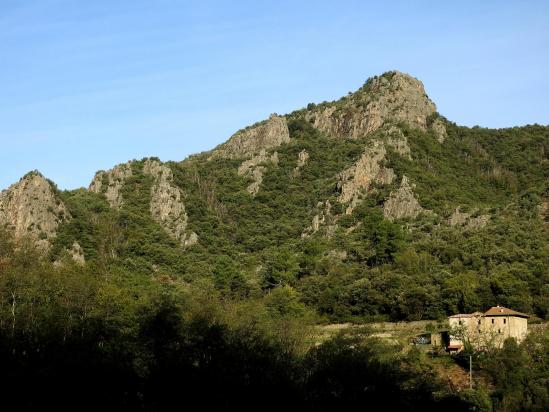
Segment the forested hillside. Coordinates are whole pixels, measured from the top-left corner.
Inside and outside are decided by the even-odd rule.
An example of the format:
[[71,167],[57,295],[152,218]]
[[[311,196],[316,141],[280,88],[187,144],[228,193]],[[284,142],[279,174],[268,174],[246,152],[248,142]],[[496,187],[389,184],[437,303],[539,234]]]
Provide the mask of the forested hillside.
[[[395,71],[369,80],[359,91],[336,102],[309,106],[283,117],[277,116],[239,132],[214,151],[193,156],[181,162],[163,164],[155,159],[130,162],[97,176],[89,190],[56,192],[56,225],[48,224],[47,210],[30,211],[31,216],[46,216],[36,225],[20,229],[45,240],[51,236],[51,248],[46,248],[50,261],[57,261],[65,254],[78,255],[81,261],[100,264],[115,270],[194,283],[207,282],[232,299],[281,293],[330,320],[409,319],[439,318],[451,313],[473,311],[498,304],[546,318],[549,308],[549,253],[547,224],[549,195],[549,127],[529,126],[498,130],[460,127],[440,117],[418,81]],[[34,228],[48,225],[47,233]]]
[[[129,170],[128,175],[106,172],[100,175],[105,184],[94,191],[79,190],[59,194],[72,218],[61,224],[49,254],[53,262],[78,242],[86,261],[99,263],[125,272],[212,284],[229,298],[282,294],[329,320],[409,319],[432,319],[458,312],[474,311],[499,304],[544,318],[548,315],[549,244],[547,227],[549,194],[549,128],[537,125],[498,130],[460,127],[440,117],[436,112],[425,113],[425,126],[404,123],[417,104],[406,75],[395,72],[373,79],[357,92],[336,102],[312,105],[283,117],[277,116],[239,132],[224,145],[211,152],[195,155],[179,163],[167,163],[172,190],[180,191],[184,220],[167,214],[164,222],[151,215],[151,193],[158,193],[154,175],[144,172],[155,159],[135,161],[116,167]],[[394,106],[374,131],[356,120],[362,110],[385,99]],[[395,77],[405,79],[404,84],[397,82],[396,95],[375,87],[375,81],[388,78],[389,86]],[[170,223],[184,229],[178,240],[165,226]],[[337,119],[326,127],[326,116],[317,118],[326,111]],[[109,204],[104,197],[115,194],[121,205]],[[277,138],[282,132],[281,119],[287,124],[287,137]]]
[[[495,358],[482,361],[499,391],[491,399],[485,391],[454,395],[414,357],[372,338],[362,347],[355,336],[340,337],[315,348],[309,332],[312,325],[325,323],[443,319],[450,314],[473,312],[499,304],[531,315],[534,322],[549,319],[549,126],[534,125],[505,129],[467,128],[455,124],[438,114],[419,80],[397,71],[370,78],[360,89],[337,101],[311,105],[286,115],[277,115],[241,130],[217,148],[174,163],[152,158],[134,160],[97,173],[89,188],[62,192],[38,172],[32,172],[0,194],[0,351],[6,361],[4,379],[14,395],[31,378],[33,388],[44,387],[28,399],[28,408],[36,407],[42,398],[55,405],[53,387],[68,386],[68,405],[96,389],[106,395],[90,402],[91,410],[107,400],[120,409],[170,410],[182,385],[186,395],[219,410],[239,404],[245,396],[251,409],[266,398],[276,408],[292,403],[308,410],[331,410],[364,402],[407,410],[471,409],[528,402],[532,411],[548,402],[544,373],[535,362],[547,340],[536,336],[521,346],[505,347],[508,355],[530,366],[530,375],[519,377],[511,364],[506,371],[521,389],[512,391],[497,378]],[[220,400],[207,399],[213,386]],[[277,399],[277,390],[289,396]]]

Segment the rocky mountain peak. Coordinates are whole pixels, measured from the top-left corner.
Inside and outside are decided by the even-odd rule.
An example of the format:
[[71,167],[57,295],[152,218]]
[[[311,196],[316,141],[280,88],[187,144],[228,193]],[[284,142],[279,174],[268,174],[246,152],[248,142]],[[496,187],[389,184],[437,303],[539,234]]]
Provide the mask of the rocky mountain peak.
[[[316,128],[328,136],[338,138],[350,138],[355,139],[369,134],[385,126],[389,128],[402,123],[412,128],[433,132],[442,144],[446,136],[445,125],[438,115],[435,104],[428,97],[422,82],[407,74],[397,71],[391,71],[371,78],[358,90],[332,103],[312,104],[304,111],[305,118]],[[210,159],[217,158],[244,159],[251,158],[290,141],[290,135],[287,122],[294,114],[283,116],[272,114],[268,119],[238,131],[225,142],[212,151]]]
[[50,240],[56,236],[56,231],[59,224],[70,218],[69,214],[65,206],[58,196],[55,186],[38,171],[34,171],[27,174],[16,183],[0,193],[0,224],[13,230],[17,238],[28,234],[36,239],[40,246],[47,248]]
[[380,76],[376,76],[370,79],[357,91],[333,103],[314,106],[306,113],[306,118],[318,129],[330,136],[342,138],[359,138],[375,131],[385,125],[403,123],[410,127],[424,131],[433,130],[440,142],[444,140],[446,132],[443,122],[438,117],[435,104],[428,97],[421,81],[407,74],[396,71],[390,71]]

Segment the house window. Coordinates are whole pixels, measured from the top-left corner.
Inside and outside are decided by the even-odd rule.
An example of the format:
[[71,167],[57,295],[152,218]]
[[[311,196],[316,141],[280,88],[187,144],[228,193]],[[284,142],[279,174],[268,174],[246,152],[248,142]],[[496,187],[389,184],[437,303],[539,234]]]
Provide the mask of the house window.
[[506,324],[506,319],[503,319],[503,323]]
[[498,329],[498,333],[501,333],[501,329]]
[[494,319],[491,320],[492,324],[494,324]]
[[477,321],[478,323],[479,326],[481,324],[481,320],[480,319]]
[[462,323],[462,322],[460,319],[458,323],[460,326]]

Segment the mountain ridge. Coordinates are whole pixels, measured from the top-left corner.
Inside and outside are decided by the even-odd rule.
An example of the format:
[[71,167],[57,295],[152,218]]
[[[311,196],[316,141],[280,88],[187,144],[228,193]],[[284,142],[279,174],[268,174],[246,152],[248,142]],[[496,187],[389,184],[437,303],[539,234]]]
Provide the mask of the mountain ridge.
[[[549,253],[546,230],[549,168],[549,127],[535,126],[493,130],[458,126],[439,115],[419,80],[394,70],[369,80],[356,92],[330,103],[313,104],[285,115],[276,115],[234,133],[226,142],[209,151],[193,155],[180,162],[162,162],[155,158],[130,161],[97,173],[87,190],[52,192],[71,218],[56,221],[48,214],[53,232],[43,239],[48,260],[57,261],[70,258],[145,276],[165,275],[188,282],[207,282],[228,296],[269,295],[273,289],[290,287],[300,303],[333,320],[383,316],[393,319],[434,318],[453,311],[470,311],[479,306],[502,304],[544,317],[548,310],[545,288]],[[454,285],[454,278],[470,278],[471,289],[466,298]],[[403,282],[414,287],[403,291]]]

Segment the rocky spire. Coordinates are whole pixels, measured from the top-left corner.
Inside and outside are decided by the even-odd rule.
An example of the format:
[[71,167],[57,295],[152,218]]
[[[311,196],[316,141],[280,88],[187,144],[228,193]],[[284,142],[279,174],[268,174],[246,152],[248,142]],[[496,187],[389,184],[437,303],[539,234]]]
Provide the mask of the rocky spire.
[[407,218],[414,218],[423,213],[433,213],[425,209],[418,202],[413,191],[415,185],[410,183],[408,178],[404,175],[398,190],[392,192],[387,200],[384,204],[383,211],[385,218],[392,220]]
[[118,165],[112,169],[107,171],[101,171],[97,172],[89,187],[89,191],[96,193],[103,194],[109,203],[111,207],[120,208],[123,203],[121,191],[127,179],[132,176],[131,162]]
[[36,170],[24,176],[20,181],[0,193],[0,224],[13,230],[17,238],[26,235],[34,237],[40,246],[47,248],[55,237],[59,224],[71,217],[65,206],[58,196],[54,185]]
[[148,159],[144,162],[143,169],[143,173],[152,177],[154,180],[151,190],[150,212],[152,217],[162,226],[167,233],[179,241],[185,246],[190,246],[194,244],[198,241],[198,237],[195,232],[190,233],[186,233],[188,218],[182,198],[181,190],[173,183],[173,173],[169,167],[154,159]]

